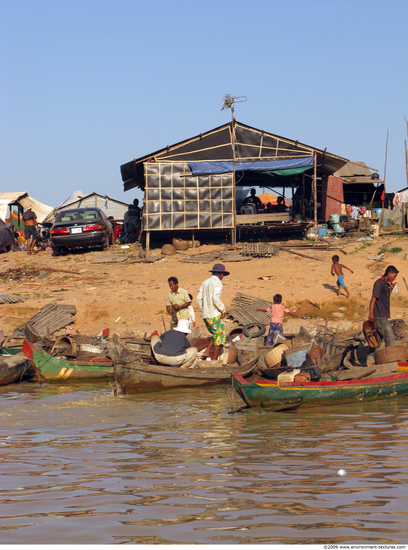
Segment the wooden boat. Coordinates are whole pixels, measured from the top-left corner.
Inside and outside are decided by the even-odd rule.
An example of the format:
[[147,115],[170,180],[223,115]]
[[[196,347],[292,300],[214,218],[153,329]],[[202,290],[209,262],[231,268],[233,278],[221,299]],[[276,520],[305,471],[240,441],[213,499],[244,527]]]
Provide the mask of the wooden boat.
[[95,357],[89,356],[89,359],[73,360],[66,360],[53,357],[44,351],[37,349],[35,345],[25,339],[22,350],[34,366],[40,377],[48,382],[75,382],[92,381],[112,379],[114,375],[114,370],[111,360],[103,357]]
[[335,405],[386,399],[402,396],[408,394],[408,371],[399,373],[387,373],[382,376],[374,373],[375,378],[367,378],[360,380],[321,382],[311,382],[300,384],[294,383],[279,383],[275,381],[267,381],[261,380],[248,382],[238,373],[232,373],[231,382],[232,387],[249,407],[259,407],[264,409],[281,410],[293,408]]
[[182,369],[166,366],[145,364],[137,362],[133,362],[128,364],[115,364],[115,371],[117,379],[124,393],[134,394],[178,388],[210,386],[225,383],[230,379],[231,373],[239,371],[242,377],[247,376],[253,371],[259,358],[256,356],[239,366],[236,364],[218,368],[208,368]]
[[22,347],[20,346],[16,347],[0,347],[0,356],[10,356],[15,355],[19,353],[22,353]]
[[115,366],[115,378],[121,387],[123,392],[131,394],[158,391],[177,388],[211,386],[228,382],[233,372],[237,372],[243,377],[251,374],[258,362],[258,355],[252,354],[241,366],[236,363],[218,368],[211,367],[191,368],[184,369],[142,362],[133,358],[131,352],[124,347],[117,336],[113,335],[108,344],[109,352]]
[[0,358],[0,386],[6,385],[26,379],[32,378],[34,376],[35,372],[30,362],[22,352],[12,355],[2,355]]

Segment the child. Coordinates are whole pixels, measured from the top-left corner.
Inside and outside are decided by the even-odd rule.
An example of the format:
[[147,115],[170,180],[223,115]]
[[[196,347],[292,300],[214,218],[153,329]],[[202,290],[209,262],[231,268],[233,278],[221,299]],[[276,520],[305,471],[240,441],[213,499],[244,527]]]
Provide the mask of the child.
[[337,283],[338,289],[337,294],[339,297],[341,287],[343,287],[347,294],[347,298],[349,298],[349,292],[344,282],[344,275],[342,270],[343,268],[348,270],[352,273],[355,273],[351,269],[344,265],[339,263],[339,256],[335,254],[332,258],[331,276],[333,276],[336,274],[338,278]]
[[270,346],[273,342],[273,338],[276,333],[283,335],[283,331],[282,322],[284,318],[284,313],[288,313],[289,315],[297,317],[302,319],[302,316],[293,312],[286,308],[282,304],[282,297],[280,294],[276,294],[273,298],[273,304],[268,309],[264,309],[256,308],[256,311],[268,312],[271,311],[271,321],[268,335],[266,339],[265,345]]
[[[191,304],[188,306],[189,320],[189,326],[190,330],[193,330],[194,329],[196,325],[195,320],[195,314],[193,306]],[[192,303],[193,297],[190,293],[189,295],[190,300]]]

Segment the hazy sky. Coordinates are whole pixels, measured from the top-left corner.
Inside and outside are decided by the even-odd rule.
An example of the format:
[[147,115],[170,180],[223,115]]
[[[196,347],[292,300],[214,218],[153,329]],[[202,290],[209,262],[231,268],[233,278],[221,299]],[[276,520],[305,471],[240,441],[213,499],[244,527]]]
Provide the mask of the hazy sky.
[[408,92],[407,0],[333,0],[169,1],[153,0],[0,0],[0,191],[27,191],[31,196],[51,206],[57,206],[78,189],[87,194],[94,191],[130,203],[138,193],[133,190],[124,193],[119,165],[230,121],[230,111],[220,111],[223,95],[247,96],[247,102],[236,106],[235,117],[245,124],[320,148],[355,161],[363,161],[383,176],[387,130],[389,125],[388,161],[386,171],[387,192],[407,187],[404,142],[407,138]]

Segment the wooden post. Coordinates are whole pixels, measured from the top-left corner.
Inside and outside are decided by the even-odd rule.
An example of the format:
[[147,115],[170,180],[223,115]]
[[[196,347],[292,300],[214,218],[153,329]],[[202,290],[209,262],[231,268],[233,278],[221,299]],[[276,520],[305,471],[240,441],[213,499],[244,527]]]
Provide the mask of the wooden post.
[[195,246],[195,233],[196,232],[192,231],[192,247],[194,250]]
[[302,198],[301,207],[301,212],[302,220],[305,221],[305,205],[304,201],[305,197],[305,175],[303,172],[302,177],[302,189],[301,200]]
[[408,161],[407,146],[407,142],[405,139],[405,149],[406,165],[406,171],[407,185],[408,183]]
[[313,182],[314,204],[314,223],[315,235],[315,239],[316,241],[318,236],[317,221],[317,155],[315,151],[314,152],[314,169]]
[[148,230],[146,233],[146,242],[145,249],[146,257],[149,252],[150,248],[150,233]]
[[233,228],[231,234],[231,243],[234,247],[236,244],[236,198],[235,175],[235,120],[233,115],[234,111],[233,105],[231,108],[232,118],[232,123],[231,127],[232,131],[232,143],[233,165],[233,179],[232,183],[233,187],[232,189],[233,193],[232,199],[233,203]]

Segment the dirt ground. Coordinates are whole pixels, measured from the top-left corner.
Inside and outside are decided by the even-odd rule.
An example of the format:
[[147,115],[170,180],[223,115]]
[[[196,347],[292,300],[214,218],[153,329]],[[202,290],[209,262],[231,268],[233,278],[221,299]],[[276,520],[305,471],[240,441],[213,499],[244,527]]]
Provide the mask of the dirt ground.
[[[77,311],[73,327],[75,332],[94,336],[106,327],[123,337],[145,332],[149,335],[155,330],[162,331],[169,328],[169,317],[166,312],[165,303],[169,290],[167,278],[176,275],[181,286],[195,297],[203,281],[207,278],[214,262],[194,264],[182,262],[189,256],[215,251],[225,247],[209,245],[183,251],[153,263],[129,263],[139,256],[139,245],[135,244],[126,249],[117,244],[105,252],[98,251],[73,253],[66,256],[52,257],[51,252],[40,252],[30,256],[25,252],[12,252],[0,255],[0,295],[18,294],[25,301],[13,304],[0,304],[0,328],[6,336],[12,336],[17,327],[48,303],[75,304]],[[331,246],[342,246],[341,250],[295,249],[313,259],[289,253],[281,249],[277,255],[269,258],[255,258],[249,261],[224,263],[231,274],[223,280],[223,300],[227,308],[231,306],[233,298],[238,292],[271,301],[274,294],[282,293],[284,305],[308,317],[307,321],[285,315],[284,331],[296,333],[300,326],[322,325],[327,317],[331,329],[343,334],[357,332],[368,315],[368,306],[374,281],[382,275],[387,265],[395,265],[400,272],[397,279],[398,294],[392,294],[391,317],[405,319],[408,301],[408,290],[402,278],[408,271],[407,247],[408,235],[388,235],[371,241],[358,241],[347,238],[329,241]],[[344,294],[337,296],[336,277],[331,276],[331,256],[338,254],[341,262],[355,272],[344,271],[346,284],[351,294],[348,300]],[[118,254],[128,254],[129,260],[113,263],[96,263]],[[193,299],[198,326],[206,333],[197,305]],[[159,249],[149,251],[150,256],[161,254]],[[234,323],[228,320],[227,329],[233,328]],[[381,259],[375,259],[381,249]]]

